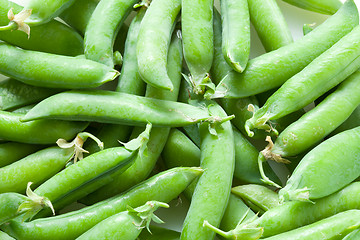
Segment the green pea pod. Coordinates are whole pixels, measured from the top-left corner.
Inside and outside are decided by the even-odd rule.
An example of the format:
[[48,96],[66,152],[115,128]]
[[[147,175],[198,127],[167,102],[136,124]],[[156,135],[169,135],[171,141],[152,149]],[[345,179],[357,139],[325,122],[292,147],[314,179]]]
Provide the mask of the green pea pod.
[[260,213],[261,215],[270,209],[278,206],[279,205],[279,201],[277,193],[264,186],[252,184],[248,184],[250,185],[243,185],[232,188],[231,192],[236,195],[242,198],[249,207],[256,212]]
[[85,31],[84,38],[85,54],[86,58],[94,61],[102,63],[110,67],[112,67],[118,63],[114,59],[113,47],[115,38],[122,24],[131,11],[134,4],[138,2],[138,0],[111,0],[109,1],[100,1],[96,7],[90,18]]
[[300,71],[317,57],[338,41],[355,27],[359,22],[358,13],[357,8],[353,0],[347,0],[338,12],[329,18],[315,29],[297,41],[294,42],[271,52],[264,54],[249,61],[246,70],[241,74],[231,70],[224,79],[217,85],[215,93],[212,97],[214,98],[218,97],[237,98],[250,96],[278,87],[294,75]]
[[24,107],[17,108],[11,111],[13,113],[24,114],[24,115],[29,111],[36,105],[34,104],[30,104],[32,105],[22,106]]
[[301,153],[314,146],[343,122],[346,120],[360,103],[360,97],[358,93],[360,92],[360,72],[358,71],[349,77],[349,78],[339,85],[336,91],[332,93],[317,106],[305,114],[297,121],[293,123],[280,134],[273,145],[272,144],[265,150],[262,153],[268,158],[277,160],[278,159],[284,157],[294,156]]
[[[19,31],[0,31],[0,39],[11,44],[18,46],[24,49],[32,50],[64,55],[74,56],[83,54],[83,38],[75,31],[66,25],[54,20],[53,20],[45,24],[32,28],[30,37]],[[0,25],[5,25],[9,21],[7,16],[9,9],[13,8],[14,12],[17,13],[21,11],[22,7],[8,0],[0,0]]]
[[175,231],[163,228],[161,228],[157,226],[150,226],[150,232],[148,231],[142,231],[138,237],[139,240],[179,240],[180,238],[180,233]]
[[360,229],[355,229],[357,230],[354,230],[348,234],[342,239],[344,240],[355,240],[359,239],[360,235]]
[[155,87],[173,91],[174,87],[167,71],[167,55],[172,33],[176,20],[181,8],[181,0],[153,0],[143,19],[140,27],[137,45],[137,57],[139,73],[145,82]]
[[329,135],[332,136],[337,134],[343,131],[347,130],[360,126],[360,106],[358,106],[344,123],[342,124]]
[[[357,70],[360,66],[360,26],[358,26],[326,51],[318,57],[300,72],[292,77],[277,90],[258,111],[255,112],[252,118],[245,123],[245,128],[249,136],[252,136],[251,129],[256,128],[271,130],[271,127],[265,123],[270,120],[277,119],[302,108],[309,104],[326,92],[337,85]],[[306,35],[308,36],[321,26]]]
[[347,234],[360,227],[360,210],[348,210],[348,211],[340,213],[312,224],[281,234],[264,239],[269,240],[299,240],[306,239],[310,240],[327,239],[342,239]]
[[213,16],[214,0],[182,0],[181,13],[181,21],[184,56],[187,65],[190,71],[190,75],[189,82],[190,82],[194,92],[198,94],[202,94],[205,92],[205,88],[209,83],[209,72],[212,65],[214,51],[213,48]]
[[130,190],[122,194],[88,207],[83,208],[79,210],[49,218],[38,219],[28,222],[11,221],[7,224],[1,226],[1,229],[13,237],[26,240],[29,239],[52,239],[56,240],[63,239],[74,239],[101,221],[115,214],[125,210],[127,206],[137,207],[142,205],[151,199],[156,201],[167,202],[175,198],[197,177],[204,171],[198,168],[175,168],[156,175],[149,179],[134,187]]
[[72,158],[73,152],[66,150],[60,149],[57,147],[50,147],[45,149],[44,149],[27,156],[24,158],[11,164],[1,168],[0,175],[1,182],[0,191],[1,193],[8,192],[15,192],[24,193],[26,189],[28,182],[33,182],[36,186],[42,183],[54,175],[58,172],[65,167],[66,163]]
[[28,144],[13,142],[7,142],[5,143],[1,143],[0,146],[0,168],[8,165],[14,162],[23,158],[32,153],[33,153],[41,148],[41,145]]
[[[82,91],[70,91],[54,95],[44,100],[38,104],[23,117],[21,121],[28,121],[43,118],[53,118],[65,120],[90,121],[109,123],[124,124],[136,126],[143,126],[149,122],[156,126],[164,126],[179,127],[194,124],[202,121],[221,122],[228,119],[217,118],[210,116],[207,110],[199,107],[192,106],[188,104],[137,96],[128,94],[101,90],[84,90]],[[63,105],[54,104],[60,101]],[[97,110],[101,108],[101,113]]]
[[[112,183],[107,185],[90,195],[85,200],[86,203],[92,203],[115,195],[128,189],[134,185],[137,184],[147,178],[150,174],[162,151],[168,137],[170,129],[168,128],[154,128],[151,132],[146,156],[136,159],[134,164],[126,171],[115,179]],[[174,86],[174,91],[170,92],[166,90],[158,89],[148,85],[146,91],[146,96],[155,99],[165,99],[171,101],[176,101],[178,94],[181,77],[182,57],[181,40],[175,35],[169,47],[168,62],[168,74]],[[139,131],[142,131],[142,128],[135,128],[132,135],[137,135]]]
[[248,4],[247,0],[238,1],[228,0],[221,0],[222,23],[223,29],[222,35],[223,40],[222,49],[223,55],[228,64],[237,72],[243,72],[247,64],[249,58],[250,50],[250,18],[249,13]]
[[84,240],[113,239],[117,239],[136,240],[139,235],[145,227],[150,231],[149,226],[151,220],[157,223],[164,223],[157,216],[152,213],[160,207],[168,208],[170,206],[168,204],[156,201],[148,201],[145,205],[135,208],[128,207],[128,210],[114,215],[102,221],[76,239],[77,240]]
[[[233,175],[235,158],[235,151],[232,127],[230,122],[225,122],[220,126],[215,127],[216,134],[211,130],[211,126],[206,123],[200,124],[199,128],[201,137],[201,167],[207,170],[204,173],[199,179],[194,192],[188,213],[184,221],[181,237],[182,240],[189,239],[212,239],[215,234],[211,231],[203,227],[204,219],[216,226],[219,226],[228,202],[229,198]],[[226,116],[226,114],[220,106],[215,103],[211,102],[208,110],[213,112],[220,116]],[[215,184],[218,187],[214,188]]]
[[[7,193],[1,193],[0,196],[0,225],[1,225],[9,221],[17,216],[18,208],[18,207],[22,202],[27,200],[27,197],[23,195],[17,193],[11,192]],[[3,239],[1,234],[3,233],[1,231],[0,233],[0,238]]]
[[360,138],[360,127],[358,127],[353,129],[342,132],[327,140],[317,146],[308,153],[304,157],[296,168],[291,176],[288,180],[284,188],[279,191],[279,196],[282,201],[294,200],[307,201],[320,198],[328,195],[340,189],[355,180],[359,175],[358,165],[360,148],[358,143]]
[[53,120],[45,120],[33,121],[25,123],[19,120],[26,115],[22,114],[0,111],[0,138],[6,140],[20,142],[24,143],[41,144],[54,144],[59,138],[63,138],[67,140],[74,138],[77,133],[83,130],[88,126],[88,122],[73,122]]
[[[94,62],[89,60],[71,57],[39,52],[24,50],[15,47],[5,43],[0,43],[0,59],[3,63],[0,68],[0,73],[16,79],[28,84],[41,87],[62,88],[93,88],[101,85],[116,78],[119,74],[116,70],[99,63]],[[32,64],[36,61],[36,65]]]
[[280,9],[275,0],[248,0],[251,21],[254,26],[261,41],[266,51],[269,52],[277,49],[281,47],[289,44],[293,42],[292,36],[290,30]]
[[8,110],[8,109],[20,107],[34,103],[36,103],[56,93],[61,91],[56,89],[51,89],[39,87],[35,87],[30,85],[25,84],[14,79],[8,78],[0,81],[0,109],[3,110]]
[[[295,229],[334,215],[341,212],[353,209],[360,209],[358,198],[360,195],[360,182],[356,182],[349,185],[338,192],[323,198],[316,200],[314,205],[314,203],[294,201],[284,203],[265,212],[260,218],[239,224],[236,228],[229,232],[228,231],[228,236],[233,239],[254,239],[264,238],[272,236]],[[257,238],[251,238],[251,236],[257,236]],[[296,217],[294,217],[294,213],[296,213]]]
[[0,238],[3,240],[15,240],[15,239],[11,237],[7,234],[1,231],[0,232]]
[[334,14],[343,5],[342,1],[338,0],[283,0],[283,1],[293,5],[307,10],[330,15]]
[[82,35],[86,34],[85,33],[86,27],[87,26],[93,12],[100,1],[101,0],[76,0],[71,6],[63,11],[59,16],[59,17],[76,30]]

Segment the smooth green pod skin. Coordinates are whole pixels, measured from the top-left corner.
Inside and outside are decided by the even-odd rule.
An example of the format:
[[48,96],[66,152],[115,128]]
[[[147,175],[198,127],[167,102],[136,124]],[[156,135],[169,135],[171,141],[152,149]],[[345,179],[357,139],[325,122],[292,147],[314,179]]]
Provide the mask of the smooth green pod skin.
[[243,185],[235,187],[232,188],[231,192],[237,196],[241,197],[250,208],[256,212],[262,214],[269,210],[270,209],[279,206],[279,201],[277,193],[264,186],[260,185],[250,184],[248,185]]
[[[229,199],[235,163],[235,150],[233,133],[231,123],[228,121],[217,127],[216,128],[217,135],[212,135],[209,131],[209,125],[206,123],[200,124],[199,128],[201,139],[201,155],[200,164],[202,168],[206,170],[198,180],[187,215],[184,221],[181,236],[181,240],[190,239],[205,239],[207,240],[215,238],[215,233],[208,229],[203,227],[204,220],[208,221],[215,226],[219,226],[227,205]],[[225,111],[217,104],[211,105],[209,111],[221,116],[226,116]]]
[[155,226],[150,226],[150,229],[151,233],[147,231],[142,231],[140,235],[138,237],[139,240],[179,240],[180,238],[180,233],[175,231],[159,227]]
[[276,156],[283,157],[294,156],[305,151],[319,142],[349,117],[351,114],[360,103],[360,97],[358,93],[360,92],[360,73],[358,70],[338,86],[337,90],[324,99],[319,105],[304,115],[297,121],[293,123],[282,132],[276,140],[270,152]]
[[[84,90],[82,91],[70,91],[54,95],[44,100],[38,104],[23,117],[21,121],[28,121],[43,118],[53,118],[65,120],[90,121],[121,124],[136,126],[144,126],[149,122],[156,126],[179,127],[194,124],[210,118],[208,110],[182,103],[137,96],[128,94],[101,90]],[[56,104],[60,101],[63,105]]]
[[195,93],[203,93],[205,89],[203,85],[204,81],[208,76],[212,64],[214,52],[213,39],[213,16],[214,0],[182,0],[181,13],[181,22],[184,58],[190,72],[190,78],[194,86]]
[[14,113],[25,114],[32,109],[35,105],[36,104],[32,104],[30,105],[25,106],[18,108],[17,108],[11,111],[12,112]]
[[126,192],[110,199],[79,210],[53,217],[34,220],[30,222],[26,222],[22,223],[17,221],[10,221],[9,224],[1,226],[1,229],[13,237],[26,240],[29,239],[36,239],[40,240],[51,239],[57,240],[62,239],[74,239],[93,226],[108,217],[125,210],[128,205],[135,207],[141,206],[150,199],[163,202],[167,202],[175,198],[197,177],[204,171],[198,168],[175,168],[170,170],[160,173],[145,181]]
[[328,195],[340,189],[355,180],[359,175],[359,170],[360,166],[359,157],[360,148],[359,144],[360,136],[360,127],[357,127],[338,134],[318,145],[307,154],[304,157],[300,162],[287,182],[285,187],[279,191],[279,198],[283,201],[294,200],[307,201],[310,199],[317,199]]
[[49,179],[34,190],[37,195],[48,198],[52,203],[55,210],[59,210],[68,205],[109,183],[115,178],[115,176],[122,173],[134,163],[137,155],[137,151],[132,152],[127,150],[123,147],[116,147],[114,148],[109,148],[93,154],[76,163],[69,166]]
[[[66,25],[54,20],[53,20],[43,25],[31,28],[31,32],[30,39],[24,32],[16,31],[0,31],[0,39],[11,44],[18,46],[24,49],[32,50],[64,55],[73,56],[83,54],[83,38],[75,31]],[[22,7],[14,3],[7,0],[0,0],[0,25],[6,25],[9,21],[7,14],[10,8],[13,8],[14,13],[17,13],[21,11]]]
[[86,27],[90,19],[93,12],[100,1],[101,0],[76,0],[71,6],[63,11],[59,16],[59,17],[72,27],[82,35],[86,34],[85,33]]
[[8,110],[8,109],[20,107],[31,104],[36,103],[56,93],[61,91],[57,89],[52,89],[40,87],[36,87],[29,85],[25,84],[14,79],[9,78],[0,81],[0,109],[3,110]]
[[216,92],[212,97],[240,98],[254,95],[278,87],[291,77],[302,70],[306,66],[340,39],[352,30],[359,22],[358,12],[355,4],[352,0],[348,0],[338,12],[329,18],[315,29],[297,41],[265,54],[250,60],[245,71],[241,74],[231,70],[228,75],[220,82],[216,88]]
[[344,240],[356,240],[360,238],[360,229],[357,229],[348,234],[342,239]]
[[283,0],[283,1],[298,7],[311,11],[317,12],[319,13],[331,15],[337,12],[339,8],[343,5],[342,1],[338,0],[288,0]]
[[50,147],[34,153],[18,161],[6,166],[1,168],[0,175],[0,182],[2,183],[0,187],[0,193],[9,192],[15,192],[24,193],[26,189],[28,182],[33,182],[35,186],[39,185],[54,175],[66,166],[66,162],[70,160],[72,156],[72,152],[68,150],[61,149],[57,147]]
[[102,63],[110,67],[114,67],[115,64],[114,59],[113,47],[115,38],[122,24],[131,11],[134,4],[138,2],[138,0],[103,0],[97,5],[88,22],[84,36],[84,50],[86,58],[98,62]]
[[23,158],[32,153],[33,153],[41,148],[41,145],[28,144],[13,142],[7,142],[5,143],[1,143],[0,146],[0,168],[8,165],[14,162]]
[[312,224],[281,234],[264,239],[269,240],[300,240],[305,239],[309,240],[328,239],[337,240],[343,239],[344,236],[351,232],[355,229],[359,228],[360,224],[360,210],[348,210],[348,211],[340,213]]
[[137,48],[137,53],[138,69],[141,76],[145,82],[155,87],[168,90],[173,91],[174,87],[167,71],[167,60],[168,50],[174,25],[181,8],[181,0],[153,0],[146,13],[141,24],[138,37]]
[[224,57],[227,62],[235,71],[239,72],[243,72],[247,64],[249,58],[250,50],[250,20],[248,4],[247,0],[238,1],[230,0],[222,0],[221,2],[222,24],[223,28],[222,35],[223,42],[222,46],[222,50]]
[[0,238],[3,240],[15,240],[15,239],[11,237],[7,234],[1,231],[0,232]]
[[[360,66],[360,26],[357,27],[318,57],[301,71],[283,84],[251,118],[244,124],[249,136],[252,135],[250,130],[254,128],[261,128],[268,129],[269,125],[264,124],[269,120],[277,119],[302,108],[309,104],[326,92],[337,85],[357,70]],[[308,36],[319,28],[319,27],[304,37]]]
[[[91,203],[108,198],[124,191],[144,180],[149,176],[157,161],[167,140],[170,130],[169,128],[152,128],[147,146],[147,155],[136,159],[134,163],[127,171],[115,178],[113,182],[103,187],[86,198],[85,203]],[[158,89],[148,85],[146,91],[146,96],[155,99],[163,99],[171,101],[175,101],[177,100],[181,78],[182,58],[181,40],[175,35],[169,47],[168,62],[168,73],[174,87],[174,91],[170,92],[166,90]],[[144,129],[141,128],[135,128],[132,135],[136,135]]]
[[22,114],[3,111],[0,111],[0,139],[24,143],[39,144],[53,144],[60,138],[68,140],[74,139],[75,135],[85,129],[89,124],[86,122],[73,122],[53,120],[45,120],[33,121],[25,123],[19,120],[26,115]]
[[330,134],[332,136],[341,132],[347,130],[360,126],[360,106],[358,106],[353,112],[348,119],[337,128]]
[[[119,74],[119,72],[111,68],[99,63],[90,60],[46,53],[27,50],[23,50],[5,43],[0,43],[0,59],[3,63],[0,69],[0,73],[31,85],[43,87],[76,89],[77,88],[90,88],[97,87],[107,82],[115,79]],[[36,61],[36,65],[32,64]]]
[[[26,201],[28,198],[24,195],[12,192],[8,192],[10,193],[1,193],[0,196],[0,225],[1,225],[9,221],[17,216],[18,216],[18,208],[22,202]],[[0,233],[0,239],[4,239],[1,234],[3,233],[1,231]]]
[[280,9],[275,0],[248,0],[251,21],[256,30],[261,41],[266,51],[269,52],[277,49],[281,47],[289,44],[293,42],[292,36],[290,30]]
[[360,209],[359,201],[358,201],[360,194],[360,182],[354,182],[349,185],[338,192],[323,198],[314,201],[315,203],[295,201],[286,202],[275,208],[273,208],[264,213],[261,217],[249,223],[240,225],[241,235],[238,235],[239,238],[246,237],[250,229],[254,229],[256,231],[263,232],[262,236],[263,238],[268,237],[292,230],[293,229],[313,223],[341,212],[353,209]]

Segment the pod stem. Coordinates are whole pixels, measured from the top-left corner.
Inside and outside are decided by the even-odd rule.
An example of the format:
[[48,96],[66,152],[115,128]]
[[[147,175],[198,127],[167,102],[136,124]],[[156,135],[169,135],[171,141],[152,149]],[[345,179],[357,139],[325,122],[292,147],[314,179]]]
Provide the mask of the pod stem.
[[271,180],[266,176],[263,168],[263,162],[267,160],[266,159],[262,153],[260,151],[258,158],[258,165],[260,173],[260,174],[262,178],[261,180],[266,184],[273,186],[277,188],[282,188],[282,187]]
[[146,129],[136,138],[126,143],[119,141],[127,150],[132,151],[138,150],[139,152],[139,156],[141,157],[145,155],[146,157],[147,153],[146,152],[147,148],[147,144],[149,140],[150,136],[150,132],[153,124],[149,123],[146,125]]
[[10,8],[7,15],[8,15],[8,18],[10,21],[8,25],[1,27],[0,26],[0,31],[13,30],[19,30],[25,32],[28,36],[29,39],[30,37],[30,29],[29,25],[24,22],[25,20],[29,18],[32,12],[32,9],[24,9],[17,14],[14,14],[13,12],[13,8]]
[[272,150],[274,146],[274,144],[270,136],[266,136],[265,142],[266,140],[268,143],[268,144],[265,149],[261,151],[261,152],[265,158],[265,159],[270,160],[272,160],[276,162],[281,163],[289,164],[292,162],[286,159],[282,158],[280,154],[273,153]]
[[225,232],[218,228],[212,225],[206,220],[204,220],[203,227],[206,227],[213,231],[217,234],[227,239],[231,238],[232,236],[231,232]]

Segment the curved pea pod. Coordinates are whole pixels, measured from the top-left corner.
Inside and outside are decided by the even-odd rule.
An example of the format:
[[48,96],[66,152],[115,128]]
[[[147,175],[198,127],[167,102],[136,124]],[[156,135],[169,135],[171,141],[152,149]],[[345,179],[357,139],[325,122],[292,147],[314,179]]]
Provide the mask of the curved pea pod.
[[[360,209],[358,198],[360,195],[360,182],[355,182],[342,189],[342,190],[326,197],[316,200],[315,203],[292,201],[284,203],[265,212],[260,218],[239,224],[236,228],[228,232],[228,236],[233,238],[237,237],[239,239],[259,239],[260,237],[264,238],[272,236],[295,229],[334,215],[341,212],[353,209]],[[257,236],[257,238],[251,238],[251,236]],[[296,213],[296,219],[294,216]]]
[[52,239],[56,240],[63,239],[74,239],[101,221],[115,214],[125,210],[127,206],[138,207],[150,200],[154,200],[164,202],[168,202],[176,197],[197,177],[204,171],[199,168],[174,168],[156,175],[134,187],[130,190],[122,194],[116,196],[110,199],[82,209],[50,218],[37,219],[30,222],[11,221],[7,224],[2,226],[1,229],[13,237],[23,239]]
[[148,231],[142,231],[138,237],[139,240],[179,240],[180,238],[180,233],[175,231],[163,228],[156,226],[150,226],[150,232]]
[[[213,121],[214,117],[210,116],[207,109],[197,107],[182,103],[137,96],[123,93],[100,90],[84,90],[82,91],[70,91],[54,95],[44,100],[38,104],[23,117],[21,121],[27,121],[44,118],[53,118],[66,120],[91,121],[139,126],[143,126],[149,122],[156,126],[164,126],[177,127],[189,125],[204,121]],[[215,120],[221,122],[228,119],[221,119],[215,118]],[[63,105],[54,104],[60,101]],[[97,111],[102,108],[101,112]]]
[[168,204],[156,201],[148,201],[145,205],[135,208],[128,207],[127,211],[121,212],[110,217],[102,221],[86,232],[77,238],[77,240],[83,240],[112,239],[116,240],[117,239],[136,240],[139,235],[146,226],[146,231],[150,231],[149,226],[151,220],[157,223],[163,223],[153,212],[157,210],[159,207],[163,207],[167,208],[170,206]]
[[[21,194],[11,192],[7,193],[1,193],[0,196],[0,225],[1,225],[9,221],[17,216],[18,216],[18,208],[19,206],[22,202],[27,200],[27,197]],[[3,239],[1,233],[0,231],[0,238]]]
[[251,96],[280,86],[294,75],[300,71],[317,57],[333,45],[354,28],[359,23],[358,12],[355,3],[351,0],[347,0],[338,12],[329,18],[315,29],[297,41],[265,54],[250,60],[246,69],[243,73],[238,73],[234,71],[230,71],[227,75],[217,86],[213,98],[219,97],[236,98]]
[[330,15],[336,13],[343,3],[339,0],[283,0],[283,1],[293,5],[307,10]]
[[138,37],[137,48],[137,57],[139,73],[145,82],[155,87],[173,91],[174,87],[171,80],[168,75],[167,70],[167,60],[168,50],[174,26],[181,7],[181,0],[154,0],[146,12],[141,24]]
[[253,210],[258,213],[262,214],[271,209],[278,206],[279,205],[279,201],[277,193],[264,186],[252,184],[248,184],[250,185],[243,185],[235,187],[232,188],[231,192],[236,195],[240,197],[241,197],[248,206]]
[[247,0],[238,1],[228,0],[222,0],[221,2],[222,22],[223,30],[222,34],[223,38],[222,50],[224,58],[233,69],[238,72],[243,72],[247,64],[249,58],[250,50],[250,18],[249,13],[248,4]]
[[56,93],[61,91],[57,89],[52,89],[40,87],[36,87],[29,85],[25,84],[14,79],[8,78],[0,81],[0,109],[3,110],[8,110],[8,109],[20,107],[31,104],[36,103]]
[[[208,123],[204,123],[199,126],[201,141],[201,155],[200,157],[201,167],[206,170],[203,175],[199,178],[191,202],[190,207],[184,222],[181,237],[182,240],[189,239],[212,239],[216,234],[202,226],[205,219],[215,226],[219,226],[227,205],[229,199],[235,163],[235,148],[232,127],[230,122],[225,122],[215,128],[216,134],[212,131]],[[226,116],[226,114],[220,106],[212,102],[206,103],[211,105],[209,110],[220,116]],[[213,188],[215,184],[217,187]]]
[[289,44],[293,42],[292,36],[290,30],[280,9],[275,0],[248,0],[251,21],[254,26],[259,37],[266,51],[269,52],[277,49],[281,47]]
[[113,52],[113,47],[116,36],[125,19],[131,11],[134,4],[138,2],[137,0],[112,0],[108,1],[100,1],[92,14],[86,27],[86,30],[84,36],[85,55],[87,59],[102,63],[110,67],[113,67],[118,64]]
[[209,72],[212,65],[214,52],[213,39],[213,16],[214,0],[204,0],[200,1],[186,0],[182,0],[181,5],[181,23],[183,44],[184,58],[190,72],[190,76],[188,81],[196,94],[204,94],[206,86],[210,86],[212,84],[209,76]]
[[57,147],[50,147],[27,156],[24,158],[11,164],[1,168],[0,175],[1,182],[0,191],[1,193],[6,192],[15,192],[24,193],[28,182],[32,182],[36,185],[38,185],[45,181],[54,175],[61,170],[72,157],[73,153],[68,150],[64,150]]
[[307,239],[311,240],[324,239],[343,239],[343,237],[355,229],[358,229],[360,226],[360,210],[349,210],[344,212],[343,212],[309,225],[287,232],[274,236],[264,239],[269,240],[298,240]]
[[[73,56],[83,54],[83,38],[75,31],[71,28],[57,21],[53,20],[45,24],[32,28],[30,38],[25,33],[18,31],[0,31],[0,39],[11,44],[18,46],[24,49],[46,52],[55,54],[59,54]],[[13,8],[14,12],[17,13],[21,11],[22,7],[8,0],[0,0],[0,25],[6,25],[9,21],[7,16],[9,9]]]
[[287,81],[274,93],[260,109],[255,112],[252,118],[245,123],[245,128],[249,136],[253,135],[250,129],[257,128],[270,130],[272,128],[265,123],[270,120],[277,119],[302,108],[309,104],[326,92],[340,83],[354,72],[360,67],[360,26],[358,26],[326,51],[318,57],[300,72]]
[[0,68],[0,72],[5,75],[12,77],[18,80],[31,85],[43,87],[60,88],[90,88],[97,87],[105,83],[114,79],[119,75],[118,71],[99,63],[89,60],[78,58],[33,51],[23,50],[5,43],[0,43],[0,59],[3,63]]
[[74,138],[77,133],[83,130],[88,126],[88,122],[73,122],[53,120],[45,120],[33,121],[25,123],[19,120],[26,115],[23,114],[0,111],[0,138],[6,140],[20,142],[24,143],[41,144],[52,144],[56,142],[58,138],[63,138],[67,140]]
[[336,91],[332,93],[317,106],[286,128],[279,136],[273,145],[271,144],[262,152],[267,159],[272,159],[276,160],[285,157],[294,156],[303,152],[312,147],[319,142],[349,117],[351,114],[360,103],[360,97],[358,93],[360,92],[360,72],[358,71],[349,77],[349,78],[339,85]]
[[347,130],[360,126],[360,106],[358,106],[349,117],[345,122],[344,122],[330,134],[332,136],[341,132]]
[[7,142],[5,143],[1,143],[0,146],[0,168],[8,165],[27,156],[28,155],[33,153],[41,148],[41,145],[27,144],[23,143],[11,142]]
[[285,187],[279,191],[279,196],[282,201],[296,200],[303,201],[309,201],[313,199],[317,199],[328,195],[335,192],[350,183],[358,177],[359,177],[359,156],[360,148],[359,144],[360,136],[360,127],[358,127],[353,129],[342,132],[328,139],[310,151],[300,162],[287,182]]

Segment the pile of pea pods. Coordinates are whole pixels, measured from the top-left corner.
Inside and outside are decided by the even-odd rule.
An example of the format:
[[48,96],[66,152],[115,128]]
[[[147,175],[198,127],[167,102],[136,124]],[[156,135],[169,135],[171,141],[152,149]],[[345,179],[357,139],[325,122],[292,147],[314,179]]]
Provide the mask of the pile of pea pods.
[[[0,74],[8,77],[0,81],[0,240],[93,240],[210,240],[215,239],[268,240],[360,240],[360,139],[360,37],[359,14],[354,0],[282,0],[288,4],[327,16],[324,22],[317,24],[304,24],[302,37],[295,41],[276,0],[158,0],[36,0],[20,1],[0,0]],[[156,212],[159,208],[173,208],[176,198],[180,205],[183,198],[190,203],[179,231],[160,225],[167,221]],[[250,28],[252,23],[266,52],[250,59],[251,37]],[[274,169],[281,168],[289,174],[285,182]]]

